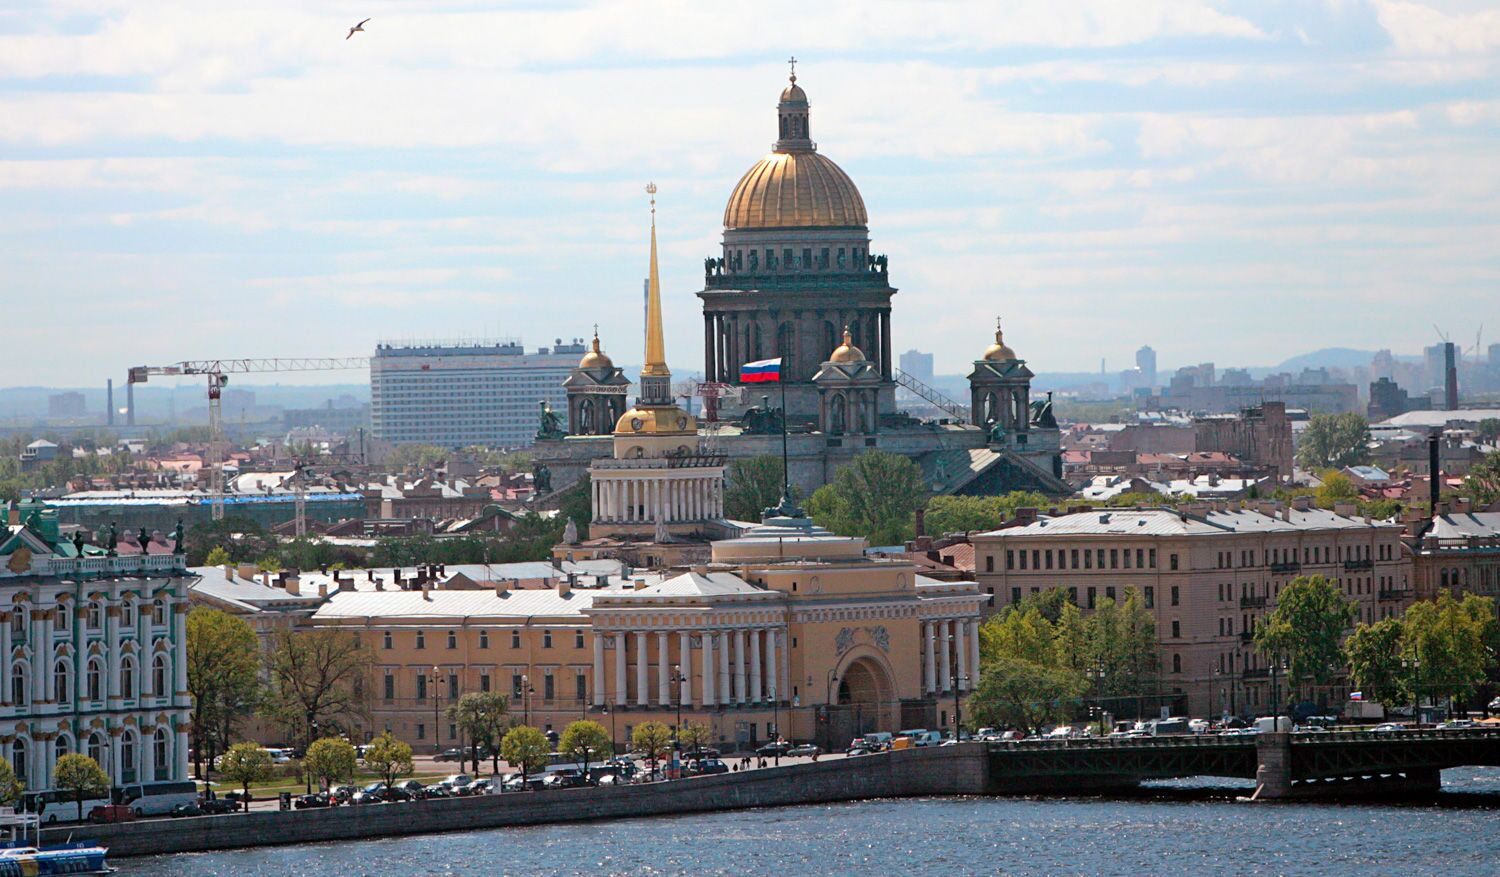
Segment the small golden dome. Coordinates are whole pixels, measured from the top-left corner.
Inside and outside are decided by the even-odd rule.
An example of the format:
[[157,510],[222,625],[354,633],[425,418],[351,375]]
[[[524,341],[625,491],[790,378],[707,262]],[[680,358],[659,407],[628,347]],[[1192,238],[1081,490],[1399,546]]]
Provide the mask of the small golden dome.
[[829,361],[836,363],[849,363],[862,362],[866,360],[865,354],[853,344],[852,337],[848,327],[846,326],[843,333],[843,344],[835,349],[830,356]]
[[986,349],[983,355],[984,361],[1001,362],[1019,359],[1014,350],[1004,343],[1001,329],[997,318],[997,325],[995,335],[995,342]]
[[613,361],[605,354],[601,350],[599,338],[596,331],[592,341],[592,349],[583,356],[578,367],[582,369],[592,369],[613,368]]
[[614,432],[618,436],[629,436],[696,435],[697,427],[696,419],[685,411],[675,405],[671,406],[634,407],[626,411],[618,420]]
[[780,96],[780,102],[807,102],[807,96],[804,90],[795,83],[795,77],[792,77],[791,82],[783,91]]
[[832,161],[816,152],[773,152],[765,156],[745,174],[736,186],[725,208],[724,227],[730,229],[822,227],[863,227],[869,223],[861,195],[848,175]]

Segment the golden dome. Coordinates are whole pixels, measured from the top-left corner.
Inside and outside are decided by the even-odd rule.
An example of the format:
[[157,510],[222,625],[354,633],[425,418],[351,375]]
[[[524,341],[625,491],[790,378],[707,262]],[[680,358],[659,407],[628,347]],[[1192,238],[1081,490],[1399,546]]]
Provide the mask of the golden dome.
[[780,96],[780,102],[792,102],[797,101],[807,103],[807,96],[804,90],[799,86],[795,84],[795,77],[793,76],[791,82],[783,91]]
[[684,435],[696,435],[697,427],[695,418],[677,406],[668,406],[634,407],[626,411],[618,420],[614,432],[618,436],[640,435],[645,436]]
[[832,161],[814,151],[770,153],[745,173],[734,190],[724,212],[724,226],[728,229],[823,227],[862,227],[868,224],[866,209],[861,195],[848,175]]
[[984,361],[1001,362],[1019,359],[1014,350],[1004,343],[1001,329],[997,318],[997,325],[995,335],[995,342],[986,349],[983,355]]
[[843,333],[843,344],[835,349],[830,356],[829,361],[836,363],[852,363],[865,361],[865,354],[857,347],[853,345],[852,337],[847,325]]
[[583,356],[578,367],[582,369],[592,369],[613,368],[613,361],[601,351],[599,338],[596,331],[592,343],[592,349]]

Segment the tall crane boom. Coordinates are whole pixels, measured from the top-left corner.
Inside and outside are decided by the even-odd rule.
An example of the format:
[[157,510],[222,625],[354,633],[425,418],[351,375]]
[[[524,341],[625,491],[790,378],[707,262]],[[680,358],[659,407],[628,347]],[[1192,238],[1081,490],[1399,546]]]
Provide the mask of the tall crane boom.
[[[212,518],[220,521],[224,516],[223,455],[223,433],[220,396],[230,374],[244,373],[358,369],[368,368],[369,357],[345,357],[341,358],[260,358],[195,360],[183,361],[164,366],[139,366],[129,368],[128,384],[145,383],[149,376],[206,376],[208,385],[208,405],[210,436],[208,465],[210,472],[210,497]],[[299,536],[302,531],[303,502],[299,490],[297,511]]]

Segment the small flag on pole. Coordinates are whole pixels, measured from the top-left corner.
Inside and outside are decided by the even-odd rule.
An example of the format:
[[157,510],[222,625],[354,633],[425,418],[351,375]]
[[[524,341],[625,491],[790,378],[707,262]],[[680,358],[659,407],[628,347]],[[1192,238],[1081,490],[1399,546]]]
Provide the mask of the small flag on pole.
[[777,358],[746,363],[742,365],[740,373],[740,381],[746,383],[775,382],[780,381],[781,358]]
[[1363,696],[1362,691],[1352,691],[1349,695],[1349,701],[1363,701]]

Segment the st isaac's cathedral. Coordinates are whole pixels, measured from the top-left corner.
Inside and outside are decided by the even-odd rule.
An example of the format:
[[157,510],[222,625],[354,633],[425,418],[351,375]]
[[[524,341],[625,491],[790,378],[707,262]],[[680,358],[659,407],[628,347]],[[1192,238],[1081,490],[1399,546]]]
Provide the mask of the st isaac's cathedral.
[[[942,405],[953,416],[928,420],[916,419],[897,408],[896,386],[904,381],[893,363],[893,288],[887,258],[871,251],[866,204],[850,176],[820,151],[812,136],[809,98],[793,73],[778,102],[778,137],[772,151],[753,165],[736,184],[725,207],[721,251],[703,262],[704,380],[731,388],[731,396],[718,400],[717,423],[682,413],[670,427],[681,454],[723,461],[782,453],[781,386],[739,385],[741,364],[779,357],[784,385],[790,479],[804,497],[832,479],[835,470],[868,449],[907,455],[920,465],[927,487],[935,494],[987,495],[1022,489],[1062,495],[1071,492],[1061,480],[1060,436],[1049,401],[1030,399],[1031,370],[996,329],[991,345],[976,336],[968,406]],[[597,459],[629,457],[631,447],[659,442],[663,426],[651,404],[626,405],[630,383],[596,339],[565,383],[568,396],[566,429],[543,429],[533,449],[534,459],[548,469],[552,491],[562,491],[581,478]],[[640,393],[658,407],[671,399],[666,388],[658,327]],[[700,509],[704,524],[723,516],[720,505],[708,502]]]

